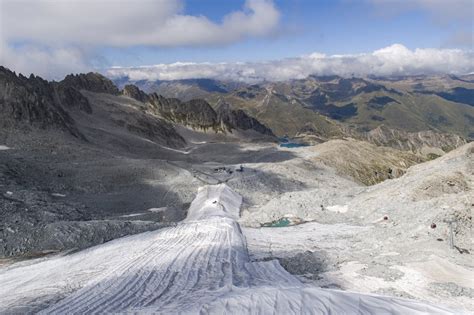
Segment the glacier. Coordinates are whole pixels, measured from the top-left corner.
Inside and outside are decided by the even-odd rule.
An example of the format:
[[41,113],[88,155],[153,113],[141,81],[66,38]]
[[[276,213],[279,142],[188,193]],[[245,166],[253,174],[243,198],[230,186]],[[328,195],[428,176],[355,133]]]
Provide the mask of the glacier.
[[[238,223],[242,197],[224,184],[202,186],[190,206],[186,219],[175,226],[122,238],[72,254],[21,262],[0,269],[0,313],[79,314],[120,313],[167,314],[374,314],[460,314],[455,310],[419,301],[320,288],[304,283],[283,269],[277,260],[253,261],[249,258],[246,239]],[[293,235],[287,234],[289,240]]]

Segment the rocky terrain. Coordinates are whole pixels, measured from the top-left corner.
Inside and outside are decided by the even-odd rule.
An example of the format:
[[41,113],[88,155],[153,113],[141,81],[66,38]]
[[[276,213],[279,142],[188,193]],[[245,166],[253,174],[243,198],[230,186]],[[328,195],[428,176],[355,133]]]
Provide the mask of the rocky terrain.
[[357,181],[366,185],[372,185],[383,181],[387,179],[397,178],[404,174],[409,167],[424,161],[424,159],[414,154],[393,149],[388,147],[376,146],[363,141],[351,140],[330,140],[319,145],[314,149],[314,154],[308,153],[307,158],[316,163],[322,163],[337,170],[338,174],[342,176],[348,176]]
[[82,136],[74,124],[73,120],[69,114],[65,109],[67,107],[75,108],[76,107],[87,112],[91,110],[87,100],[76,90],[47,82],[39,77],[32,75],[28,78],[20,74],[19,76],[5,68],[0,67],[0,96],[2,100],[0,104],[2,113],[1,125],[2,131],[7,130],[14,129],[18,127],[28,128],[36,126],[43,129],[50,128],[58,128],[67,131],[75,137],[80,137]]
[[[473,311],[474,287],[471,280],[474,268],[472,261],[473,244],[472,233],[472,212],[474,147],[471,142],[437,159],[410,167],[403,176],[368,187],[357,187],[324,170],[326,165],[316,160],[313,165],[318,178],[302,175],[303,162],[297,158],[285,162],[283,168],[266,166],[280,174],[292,174],[301,181],[299,188],[256,203],[243,210],[241,218],[250,251],[254,258],[263,260],[278,257],[283,266],[292,273],[298,274],[303,281],[325,287],[419,299],[451,305],[460,305]],[[293,149],[297,156],[304,159],[326,149],[316,146]],[[450,248],[450,221],[454,221],[453,226],[454,247]],[[271,221],[278,227],[259,227]],[[352,160],[352,153],[346,151],[347,160]]]
[[433,157],[441,155],[467,143],[467,140],[456,134],[442,133],[432,131],[408,132],[401,130],[390,129],[383,125],[363,134],[361,139],[365,139],[370,142],[380,146],[387,146],[405,151],[409,151],[427,156],[431,155]]
[[[222,110],[217,113],[204,101],[193,101],[185,105],[179,101],[166,99],[155,94],[149,96],[138,90],[129,87],[120,92],[111,81],[98,74],[71,75],[59,82],[49,82],[34,76],[27,78],[1,67],[0,72],[0,107],[3,113],[0,119],[0,142],[5,149],[0,151],[0,185],[1,189],[0,208],[1,225],[0,230],[0,256],[34,255],[68,249],[82,248],[128,234],[156,228],[183,218],[196,181],[189,172],[167,161],[188,160],[184,153],[189,150],[190,128],[200,130],[213,129],[203,138],[237,141],[243,135],[250,141],[261,138],[273,141],[274,137],[270,130],[241,111]],[[148,216],[128,217],[131,213],[161,207],[162,211],[149,211]],[[176,183],[174,176],[181,173],[188,174],[188,179]],[[189,120],[181,119],[171,108],[176,108]],[[183,191],[177,191],[176,184],[183,186]],[[143,94],[141,99],[134,91]],[[168,110],[156,110],[163,107]]]
[[260,134],[268,136],[270,141],[274,135],[272,131],[254,118],[249,116],[242,110],[233,110],[229,104],[223,103],[219,104],[216,109],[212,108],[205,100],[200,99],[196,99],[183,102],[175,98],[166,98],[155,93],[149,95],[142,91],[137,87],[133,85],[126,85],[122,93],[124,95],[150,105],[148,111],[153,114],[163,117],[170,121],[196,129],[207,131],[209,128],[215,132],[231,132],[235,129],[246,130],[253,130]]
[[[371,143],[379,147],[390,147],[402,151],[408,151],[421,157],[430,159],[438,157],[468,142],[465,138],[455,134],[435,132],[431,130],[416,132],[409,132],[401,130],[388,128],[386,125],[381,125],[376,128],[369,131],[359,131],[352,128],[344,127],[343,138],[351,138]],[[321,143],[328,140],[315,132],[313,128],[304,128],[292,138],[300,143],[313,144]]]

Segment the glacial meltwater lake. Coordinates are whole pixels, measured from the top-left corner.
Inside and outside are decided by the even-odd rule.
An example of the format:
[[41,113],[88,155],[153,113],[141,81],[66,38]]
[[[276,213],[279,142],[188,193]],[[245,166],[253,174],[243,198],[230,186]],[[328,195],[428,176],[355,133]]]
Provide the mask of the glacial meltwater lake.
[[288,142],[286,143],[280,143],[280,147],[290,148],[294,148],[301,147],[309,146],[308,144],[292,142]]
[[281,218],[281,219],[271,222],[262,224],[263,227],[285,227],[291,225],[292,222],[287,218]]
[[309,146],[308,144],[300,142],[294,141],[291,139],[287,137],[281,137],[280,139],[279,137],[280,147],[291,148],[293,148]]

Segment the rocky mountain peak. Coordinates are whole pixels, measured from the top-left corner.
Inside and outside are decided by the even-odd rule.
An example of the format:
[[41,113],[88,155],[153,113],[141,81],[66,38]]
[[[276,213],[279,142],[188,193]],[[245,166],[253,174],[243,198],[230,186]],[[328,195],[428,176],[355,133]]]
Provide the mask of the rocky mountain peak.
[[81,109],[91,110],[87,100],[77,91],[67,88],[62,87],[57,84],[48,82],[39,77],[32,75],[28,78],[20,74],[18,76],[13,72],[3,67],[0,67],[0,111],[2,114],[0,117],[0,127],[9,128],[31,129],[33,127],[38,127],[44,129],[53,128],[57,128],[68,131],[72,135],[83,138],[81,134],[77,129],[72,118],[64,108],[78,105]]
[[141,102],[146,103],[149,101],[149,97],[145,92],[141,90],[135,85],[131,84],[126,84],[128,85],[125,85],[122,91],[123,96],[127,96],[137,100]]
[[222,125],[227,127],[230,131],[234,128],[244,130],[254,130],[262,134],[274,137],[274,135],[272,131],[256,119],[247,115],[243,110],[239,109],[236,110],[232,109],[231,105],[220,100],[216,106],[217,118]]
[[[195,99],[185,102],[172,98],[166,98],[160,95],[154,93],[148,96],[149,104],[153,113],[173,122],[200,129],[212,129],[217,132],[231,132],[235,129],[244,130],[253,130],[264,135],[273,137],[274,135],[272,131],[261,123],[256,119],[249,116],[242,110],[235,110],[227,103],[221,103],[217,104],[215,110],[206,100],[200,99]],[[129,88],[127,93],[134,94],[138,93],[136,88]]]
[[217,115],[210,105],[205,100],[193,100],[183,103],[177,99],[165,98],[160,95],[152,94],[150,97],[150,104],[154,113],[174,122],[197,128],[207,129],[212,128],[217,131],[218,126],[217,119]]
[[75,88],[79,90],[84,89],[92,92],[113,94],[114,95],[119,95],[119,90],[114,84],[111,80],[102,75],[97,73],[90,72],[86,74],[76,74],[78,75],[71,74],[66,76],[60,83],[61,85],[66,86],[70,86]]

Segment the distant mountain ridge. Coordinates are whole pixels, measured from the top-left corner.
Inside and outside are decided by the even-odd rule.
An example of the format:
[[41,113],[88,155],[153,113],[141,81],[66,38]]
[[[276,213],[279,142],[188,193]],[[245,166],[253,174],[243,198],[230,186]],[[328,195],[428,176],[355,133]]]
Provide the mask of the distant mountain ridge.
[[[206,79],[166,81],[145,81],[135,82],[139,87],[146,86],[152,92],[155,88],[160,94],[169,95],[186,101],[196,96],[204,98],[214,107],[223,100],[236,109],[243,109],[273,130],[276,135],[281,136],[285,135],[294,136],[304,129],[310,129],[323,138],[338,137],[345,134],[344,129],[349,128],[365,133],[382,125],[390,129],[411,133],[430,131],[436,134],[454,134],[467,139],[474,139],[474,110],[472,102],[474,90],[474,82],[471,75],[448,75],[388,77],[346,78],[335,76],[310,76],[305,79],[276,82],[263,82],[258,84],[232,83]],[[206,84],[199,84],[199,80],[207,80],[209,85],[220,89],[210,89]]]
[[[469,81],[451,77],[430,77],[394,79],[381,79],[341,78],[336,76],[312,77],[303,80],[247,85],[242,83],[234,84],[195,80],[182,81],[178,84],[192,84],[194,88],[197,82],[208,89],[205,99],[192,99],[188,101],[165,97],[156,93],[147,93],[135,85],[126,84],[121,91],[111,80],[97,73],[70,75],[60,82],[49,82],[33,75],[28,78],[0,67],[0,96],[4,101],[0,104],[4,114],[0,119],[0,125],[6,128],[58,128],[82,139],[87,139],[87,132],[76,119],[83,121],[89,128],[93,128],[85,117],[96,118],[97,99],[106,106],[120,106],[128,102],[133,110],[118,120],[111,111],[110,117],[101,115],[116,127],[173,147],[184,146],[185,140],[173,126],[183,126],[197,131],[230,134],[237,130],[244,132],[250,131],[264,139],[274,141],[275,135],[295,137],[310,142],[349,137],[424,155],[440,155],[465,143],[474,130],[474,106],[445,100],[437,94],[455,90],[455,85],[459,83],[464,91],[472,85]],[[448,80],[446,91],[440,90],[440,80]],[[425,91],[418,93],[420,79],[425,83]],[[427,95],[427,89],[435,91]]]

